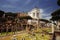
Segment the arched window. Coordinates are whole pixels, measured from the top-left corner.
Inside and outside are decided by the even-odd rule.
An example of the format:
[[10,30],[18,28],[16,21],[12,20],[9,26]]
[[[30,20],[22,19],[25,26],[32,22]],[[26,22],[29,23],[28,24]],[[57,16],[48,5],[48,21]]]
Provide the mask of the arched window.
[[33,13],[33,16],[35,16],[35,13]]
[[37,17],[39,17],[39,13],[37,13]]

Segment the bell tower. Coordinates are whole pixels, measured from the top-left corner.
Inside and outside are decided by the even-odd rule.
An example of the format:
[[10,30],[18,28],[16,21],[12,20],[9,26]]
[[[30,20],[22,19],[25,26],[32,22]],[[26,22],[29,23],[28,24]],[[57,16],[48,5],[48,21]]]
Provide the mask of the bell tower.
[[34,19],[39,19],[40,17],[40,9],[39,8],[36,8],[32,9],[29,13],[28,11],[28,15],[32,17]]
[[40,19],[40,9],[35,7],[35,8],[28,12],[28,15],[32,17],[34,19],[32,20],[28,20],[28,23],[33,24],[38,24],[38,20]]

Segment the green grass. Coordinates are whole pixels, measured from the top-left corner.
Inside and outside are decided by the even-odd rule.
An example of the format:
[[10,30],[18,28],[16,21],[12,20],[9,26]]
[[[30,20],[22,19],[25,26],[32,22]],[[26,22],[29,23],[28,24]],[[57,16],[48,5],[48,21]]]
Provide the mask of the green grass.
[[[32,34],[25,32],[27,31],[20,31],[22,32],[18,31],[16,32],[20,32],[20,34],[16,34],[15,38],[12,34],[12,32],[8,32],[8,34],[12,35],[13,36],[7,37],[4,39],[0,39],[1,40],[10,40],[14,38],[18,39],[19,40],[25,39],[26,40],[49,40],[50,39],[50,35],[49,34],[45,34],[44,31],[50,32],[52,30],[49,28],[43,28],[45,29],[41,28],[37,30],[33,30],[32,32],[34,33],[30,33]],[[2,33],[2,35],[1,34],[0,32],[0,36],[4,36],[6,35],[6,33]]]
[[[22,34],[21,35],[19,34],[19,35],[17,35],[14,37],[14,36],[11,36],[10,38],[9,37],[5,38],[5,40],[10,40],[14,38],[18,39],[19,40],[25,39],[25,40],[49,40],[50,38],[49,35],[46,35],[44,34],[44,36],[42,36],[42,34],[35,34],[35,36],[28,34],[27,33],[25,34],[25,33]],[[27,34],[27,35],[26,35]],[[9,38],[9,39],[8,39]]]
[[2,32],[2,35],[0,32],[0,36],[12,35],[14,34],[11,32],[5,33],[7,32]]
[[[24,33],[24,36],[23,34],[16,37],[16,38],[20,39],[31,40],[49,40],[50,38],[50,36],[48,35],[43,34],[45,35],[43,37],[42,34],[35,34],[35,36],[27,34],[28,35],[27,37]],[[22,38],[22,36],[23,36],[23,37]]]
[[0,32],[0,36],[5,36],[6,34],[6,32],[2,32],[2,35]]

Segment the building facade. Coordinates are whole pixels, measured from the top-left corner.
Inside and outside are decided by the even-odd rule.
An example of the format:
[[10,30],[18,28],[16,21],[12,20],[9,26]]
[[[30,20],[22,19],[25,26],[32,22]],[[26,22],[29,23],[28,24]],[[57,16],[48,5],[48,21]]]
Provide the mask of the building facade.
[[36,8],[32,9],[32,10],[28,12],[28,15],[32,17],[34,19],[32,20],[28,20],[28,23],[31,24],[36,24],[37,23],[38,25],[38,19],[40,19],[40,9],[39,8]]

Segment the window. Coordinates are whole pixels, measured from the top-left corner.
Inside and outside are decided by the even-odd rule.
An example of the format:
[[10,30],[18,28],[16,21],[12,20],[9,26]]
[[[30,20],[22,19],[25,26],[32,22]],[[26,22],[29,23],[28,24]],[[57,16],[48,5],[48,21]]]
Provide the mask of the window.
[[33,13],[33,16],[35,16],[35,13]]
[[39,13],[37,13],[37,17],[39,17]]

